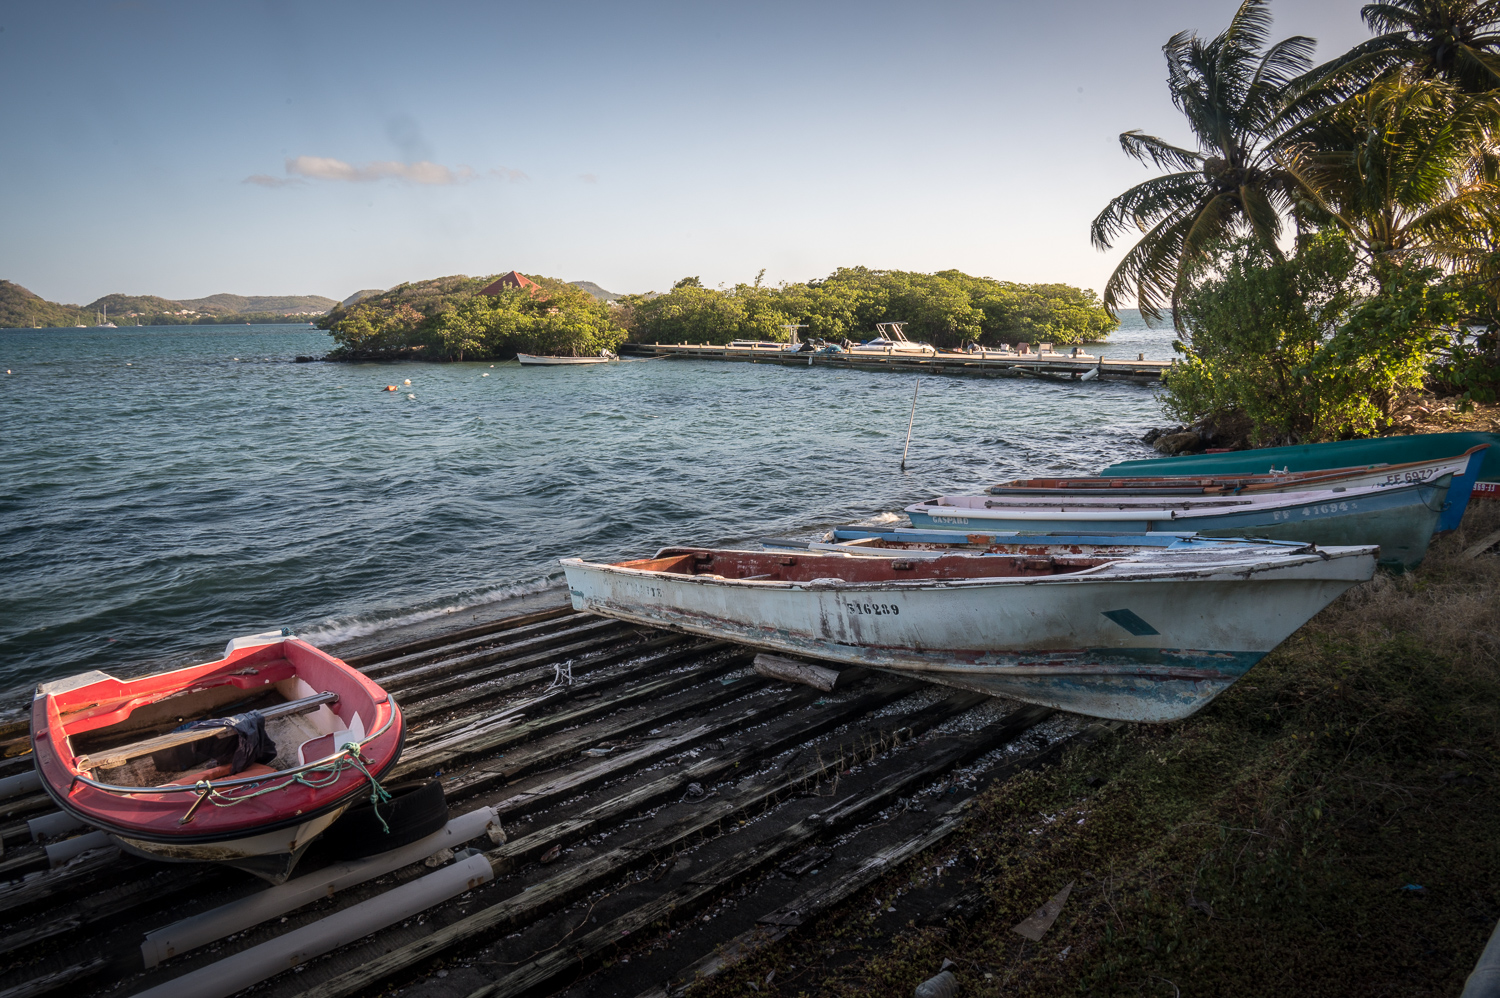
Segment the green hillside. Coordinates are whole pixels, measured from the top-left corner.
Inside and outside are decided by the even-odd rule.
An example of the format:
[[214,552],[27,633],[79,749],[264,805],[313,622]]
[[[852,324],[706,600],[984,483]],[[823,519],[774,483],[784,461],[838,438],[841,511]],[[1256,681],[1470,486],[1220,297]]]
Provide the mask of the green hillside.
[[320,296],[245,296],[222,293],[201,298],[179,301],[182,306],[206,315],[220,315],[258,313],[274,313],[290,315],[322,315],[339,303],[333,299]]
[[46,301],[27,289],[10,281],[0,280],[0,328],[21,328],[74,326],[85,320],[85,312],[80,306],[66,305]]
[[0,280],[0,328],[15,328],[93,326],[107,309],[108,320],[118,325],[253,324],[305,321],[324,315],[339,303],[322,296],[248,296],[221,294],[190,300],[173,300],[151,295],[109,294],[86,305],[61,304],[48,301],[14,282]]

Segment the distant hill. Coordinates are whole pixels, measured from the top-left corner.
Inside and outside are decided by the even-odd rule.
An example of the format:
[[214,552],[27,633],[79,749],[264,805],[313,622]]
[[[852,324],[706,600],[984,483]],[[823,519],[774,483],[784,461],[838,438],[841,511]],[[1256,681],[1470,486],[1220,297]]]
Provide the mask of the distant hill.
[[[0,280],[0,328],[20,328],[73,326],[85,321],[85,317],[81,306],[64,305],[46,301],[27,289],[10,281]],[[87,321],[93,322],[91,315]]]
[[188,300],[171,300],[156,296],[106,295],[86,305],[66,305],[46,301],[27,289],[10,281],[0,280],[0,328],[57,327],[96,324],[98,315],[107,309],[109,320],[120,325],[149,325],[207,323],[270,323],[321,316],[339,304],[336,300],[320,296],[246,296],[223,294]]
[[571,284],[587,292],[599,300],[608,301],[617,300],[623,296],[606,290],[594,283],[589,281],[572,281]]
[[347,308],[367,298],[382,294],[384,293],[383,289],[366,289],[354,293],[339,303],[340,307]]
[[124,317],[142,317],[163,314],[214,316],[269,314],[292,316],[321,316],[339,303],[335,300],[321,296],[245,296],[222,293],[196,299],[174,301],[152,296],[107,295],[85,307],[91,310],[101,310],[108,303],[111,313]]

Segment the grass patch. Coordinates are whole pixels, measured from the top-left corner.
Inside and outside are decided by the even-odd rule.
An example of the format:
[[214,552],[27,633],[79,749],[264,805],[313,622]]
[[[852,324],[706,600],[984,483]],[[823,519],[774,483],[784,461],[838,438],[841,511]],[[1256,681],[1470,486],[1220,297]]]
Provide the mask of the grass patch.
[[[949,957],[964,997],[991,995],[1455,995],[1500,916],[1500,812],[1493,793],[1500,756],[1500,555],[1461,560],[1459,551],[1500,526],[1500,502],[1475,502],[1457,534],[1435,543],[1422,569],[1399,578],[1385,575],[1348,592],[1198,715],[1172,725],[1127,727],[1104,743],[1073,750],[1056,766],[989,789],[963,832],[771,950],[693,988],[693,998],[818,993],[906,996]],[[978,914],[931,926],[872,901],[930,889],[938,866],[944,894],[979,891]],[[1077,884],[1060,918],[1039,944],[1026,941],[1010,929],[1071,881]]]

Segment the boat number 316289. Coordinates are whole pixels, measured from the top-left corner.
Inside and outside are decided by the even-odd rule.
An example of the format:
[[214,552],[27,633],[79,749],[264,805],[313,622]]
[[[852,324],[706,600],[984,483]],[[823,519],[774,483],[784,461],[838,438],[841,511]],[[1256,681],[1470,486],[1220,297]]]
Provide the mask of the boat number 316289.
[[898,606],[894,604],[872,603],[846,603],[845,606],[850,613],[860,615],[899,615],[900,611]]

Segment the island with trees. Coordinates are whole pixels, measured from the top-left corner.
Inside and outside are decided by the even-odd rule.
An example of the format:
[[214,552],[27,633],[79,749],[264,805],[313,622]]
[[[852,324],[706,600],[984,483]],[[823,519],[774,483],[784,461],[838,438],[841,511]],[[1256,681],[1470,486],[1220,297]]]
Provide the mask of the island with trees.
[[666,292],[603,297],[575,283],[526,274],[541,290],[513,287],[482,294],[495,278],[445,277],[404,285],[335,309],[319,323],[337,342],[332,359],[421,358],[435,360],[509,359],[518,352],[585,356],[629,342],[725,344],[737,339],[786,341],[789,326],[802,326],[802,336],[838,341],[870,338],[881,321],[905,321],[908,336],[946,348],[1034,339],[1064,344],[1103,340],[1119,324],[1093,292],[1061,284],[1023,284],[970,276],[954,269],[933,274],[851,267],[838,269],[827,278],[802,283],[764,284],[764,270],[753,281],[726,288],[706,288],[698,277],[685,277]]

